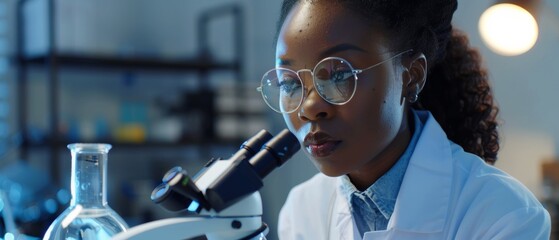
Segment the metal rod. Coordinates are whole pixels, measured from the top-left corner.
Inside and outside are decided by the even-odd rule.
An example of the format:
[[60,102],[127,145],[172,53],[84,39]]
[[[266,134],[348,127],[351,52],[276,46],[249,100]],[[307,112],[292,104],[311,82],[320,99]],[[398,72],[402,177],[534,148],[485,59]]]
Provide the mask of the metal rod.
[[16,40],[15,38],[17,67],[16,78],[16,86],[18,106],[17,112],[18,128],[22,139],[22,143],[19,149],[19,158],[27,161],[28,156],[27,125],[27,65],[24,60],[25,54],[24,52],[25,36],[23,29],[25,25],[25,21],[23,11],[23,7],[26,1],[25,0],[21,0],[16,3]]
[[[244,37],[245,33],[244,28],[244,19],[241,7],[237,4],[231,4],[211,9],[201,14],[198,20],[197,31],[199,49],[201,61],[207,61],[211,60],[213,56],[210,53],[208,42],[209,37],[208,34],[209,23],[217,18],[229,15],[232,15],[234,19],[233,23],[235,28],[234,35],[235,42],[233,46],[235,55],[233,60],[235,75],[238,82],[235,87],[235,97],[242,102],[246,99],[246,94],[243,94],[246,82],[246,77],[244,72],[243,63],[245,51],[244,50]],[[200,71],[200,79],[202,87],[207,87],[207,71]],[[245,116],[244,111],[238,110],[237,114],[239,122],[244,122]],[[214,113],[208,113],[208,117],[215,117]],[[239,131],[243,131],[239,127]]]
[[59,105],[58,86],[59,88],[58,69],[57,55],[56,36],[57,35],[56,28],[56,9],[55,0],[48,0],[48,32],[49,34],[48,38],[49,42],[48,53],[48,65],[49,73],[48,71],[49,90],[49,102],[50,120],[49,124],[51,136],[50,139],[51,158],[50,165],[53,182],[56,184],[60,184],[59,163],[59,151],[58,147],[61,142],[59,135],[58,123],[59,121]]

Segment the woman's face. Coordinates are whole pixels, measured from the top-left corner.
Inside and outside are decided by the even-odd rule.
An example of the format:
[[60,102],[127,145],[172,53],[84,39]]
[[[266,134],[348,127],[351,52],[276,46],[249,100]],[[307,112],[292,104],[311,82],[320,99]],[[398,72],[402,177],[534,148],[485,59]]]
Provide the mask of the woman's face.
[[[399,157],[407,145],[406,136],[409,140],[405,118],[402,75],[399,58],[394,59],[358,75],[357,90],[351,101],[344,105],[331,105],[319,96],[313,86],[311,73],[306,72],[301,75],[307,94],[302,104],[295,112],[283,115],[289,129],[296,134],[306,153],[321,172],[330,176],[337,176],[348,174],[353,178],[370,174],[375,171],[386,171]],[[277,66],[294,70],[311,69],[324,58],[333,56],[345,59],[356,69],[363,69],[387,59],[399,53],[400,49],[392,51],[386,47],[389,40],[384,38],[384,34],[369,25],[360,17],[342,7],[323,2],[303,1],[295,6],[287,17],[280,32],[276,52]]]

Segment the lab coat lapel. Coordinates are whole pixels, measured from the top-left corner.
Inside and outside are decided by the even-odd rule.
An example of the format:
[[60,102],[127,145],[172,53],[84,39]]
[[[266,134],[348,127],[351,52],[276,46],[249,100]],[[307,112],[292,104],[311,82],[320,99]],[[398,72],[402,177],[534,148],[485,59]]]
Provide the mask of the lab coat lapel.
[[[452,171],[450,144],[444,132],[429,112],[417,111],[418,115],[424,126],[405,174],[395,205],[394,211],[388,223],[387,230],[367,232],[363,239],[429,239],[436,235],[440,236],[446,221],[451,191]],[[349,204],[338,188],[333,211],[333,218],[331,223],[334,227],[329,239],[362,239],[359,235],[354,233],[356,229],[349,208]]]
[[[337,191],[336,197],[332,211],[333,212],[333,216],[331,224],[333,227],[330,233],[330,239],[335,240],[354,240],[354,230],[355,232],[353,221],[349,207],[349,204],[338,188]],[[338,186],[342,183],[338,177],[338,179]],[[360,239],[359,237],[355,239]]]
[[396,201],[394,211],[388,223],[387,230],[381,231],[373,231],[365,233],[363,240],[384,239],[412,240],[425,239],[442,239],[445,235],[444,231],[450,200],[452,177],[452,156],[449,142],[444,132],[429,112],[418,112],[420,120],[424,123],[424,127],[408,166]]
[[427,233],[433,233],[443,231],[447,216],[451,192],[452,174],[452,155],[449,142],[444,132],[434,118],[429,112],[418,112],[419,117],[424,124],[424,127],[411,158],[402,183],[392,216],[388,224],[388,229],[392,228],[408,232]]

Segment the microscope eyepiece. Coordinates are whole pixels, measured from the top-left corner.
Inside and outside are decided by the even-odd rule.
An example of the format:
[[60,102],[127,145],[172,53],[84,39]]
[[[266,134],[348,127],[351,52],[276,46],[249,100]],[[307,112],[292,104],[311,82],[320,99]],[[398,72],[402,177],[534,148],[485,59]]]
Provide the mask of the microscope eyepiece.
[[[237,152],[227,160],[210,160],[200,175],[197,174],[196,182],[191,178],[185,170],[180,167],[174,167],[167,172],[162,179],[163,183],[154,189],[151,195],[153,201],[170,211],[180,211],[185,210],[199,212],[204,208],[208,210],[212,209],[219,212],[238,201],[243,197],[256,191],[263,186],[262,179],[290,158],[300,149],[300,145],[296,137],[289,130],[285,129],[274,137],[266,130],[262,130],[242,144]],[[196,183],[197,181],[204,192],[200,191]]]
[[271,171],[280,166],[289,159],[300,149],[300,145],[296,137],[289,131],[289,130],[285,129],[277,135],[263,146],[261,151],[252,158],[250,159],[250,163],[261,178],[263,178],[268,175]]
[[205,191],[206,197],[212,208],[218,212],[235,203],[243,197],[260,189],[263,185],[262,179],[275,169],[280,166],[291,157],[300,149],[300,144],[296,138],[289,130],[285,129],[263,145],[259,152],[247,161],[241,161],[234,165],[226,172],[220,176],[219,180],[210,185]]
[[262,129],[255,135],[246,141],[241,145],[241,148],[243,148],[250,152],[251,156],[257,153],[265,143],[269,141],[273,136],[267,131],[263,129]]

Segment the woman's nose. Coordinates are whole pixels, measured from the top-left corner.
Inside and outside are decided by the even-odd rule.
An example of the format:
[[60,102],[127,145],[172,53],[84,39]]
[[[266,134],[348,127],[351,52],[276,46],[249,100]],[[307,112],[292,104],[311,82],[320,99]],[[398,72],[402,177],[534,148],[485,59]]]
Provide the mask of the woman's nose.
[[[303,121],[316,121],[320,119],[327,119],[333,115],[333,105],[325,101],[318,93],[315,88],[313,84],[312,77],[308,77],[311,79],[302,79],[309,90],[307,91],[299,109],[298,114],[299,119]],[[311,81],[304,81],[309,80]]]

